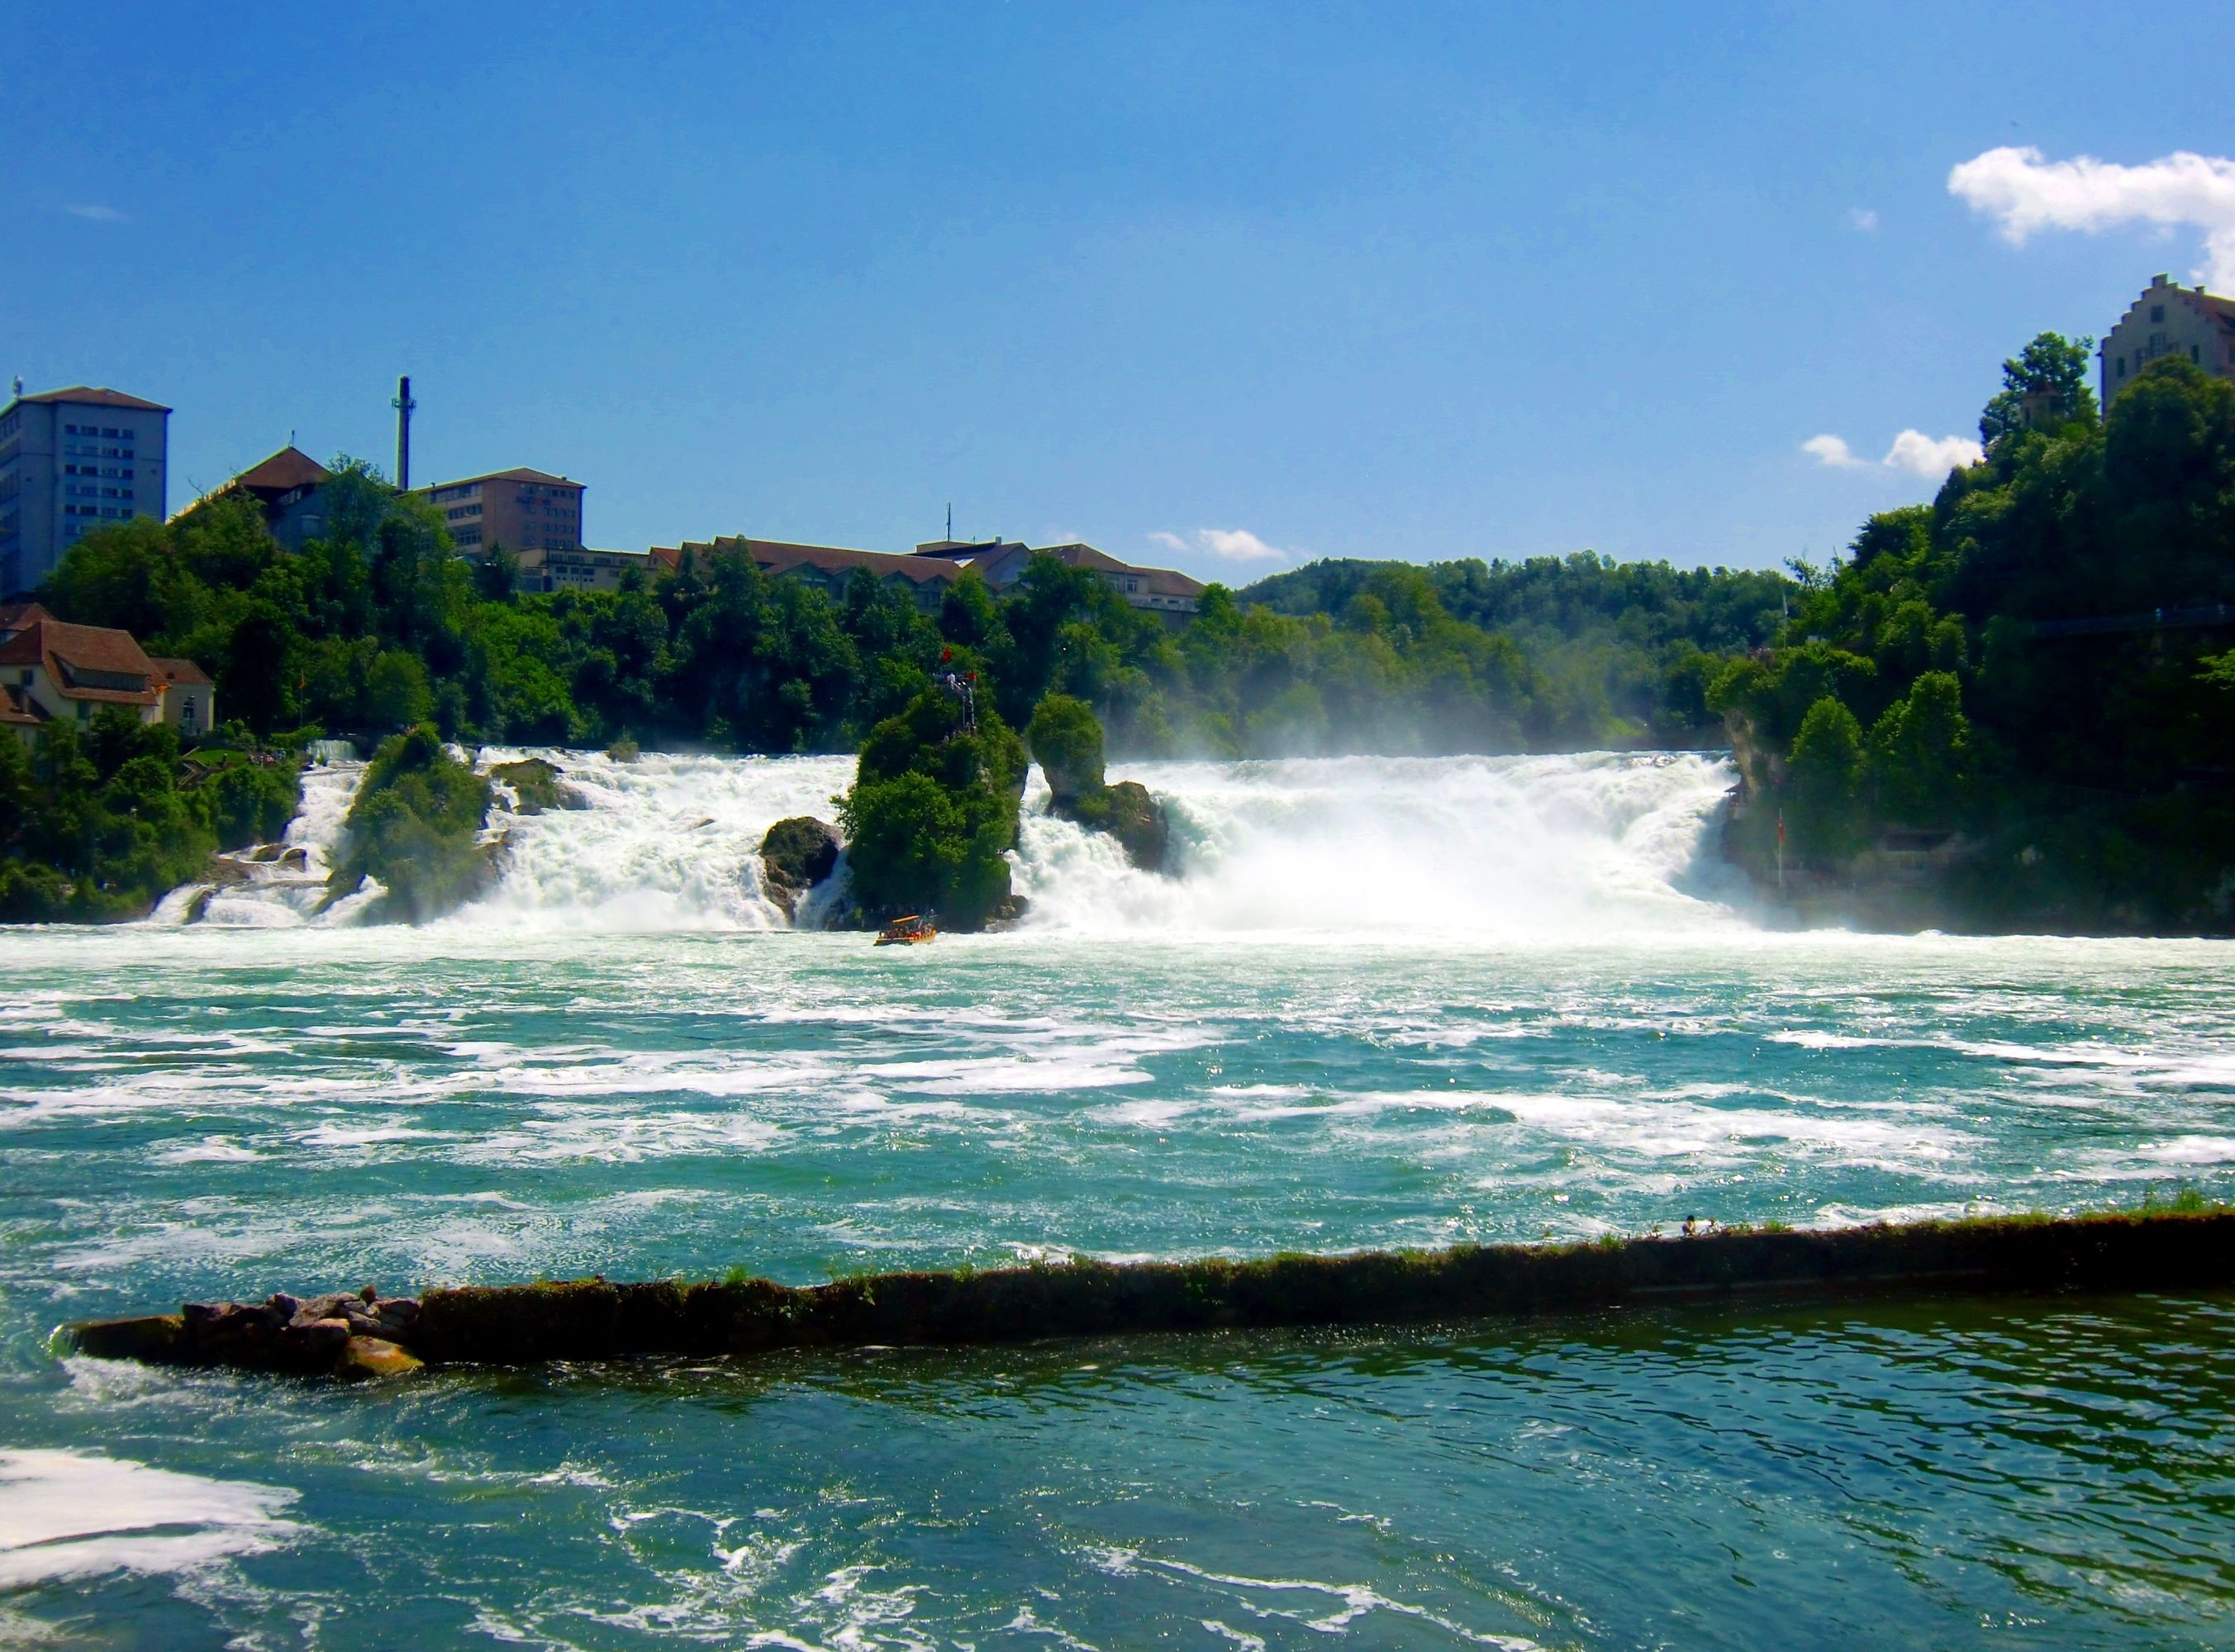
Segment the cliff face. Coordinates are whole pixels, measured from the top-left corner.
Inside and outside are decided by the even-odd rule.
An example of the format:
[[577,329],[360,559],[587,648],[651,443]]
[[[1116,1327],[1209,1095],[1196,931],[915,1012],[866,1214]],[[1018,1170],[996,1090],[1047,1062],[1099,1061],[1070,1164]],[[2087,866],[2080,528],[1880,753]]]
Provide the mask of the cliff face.
[[2042,787],[2010,791],[2008,802],[1958,831],[1924,831],[1878,825],[1856,850],[1818,855],[1789,828],[1779,836],[1787,780],[1785,764],[1745,715],[1734,712],[1725,722],[1739,775],[1720,839],[1723,857],[1747,874],[1758,900],[1795,926],[1839,926],[1896,933],[1935,929],[1972,934],[2235,935],[2235,796],[2191,791],[2146,797]]

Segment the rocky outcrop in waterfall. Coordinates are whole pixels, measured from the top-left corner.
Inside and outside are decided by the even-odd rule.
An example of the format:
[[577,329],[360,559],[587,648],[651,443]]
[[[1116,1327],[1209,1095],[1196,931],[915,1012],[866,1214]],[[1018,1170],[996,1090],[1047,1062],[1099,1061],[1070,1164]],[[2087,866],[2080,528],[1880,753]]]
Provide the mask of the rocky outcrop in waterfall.
[[590,806],[579,791],[563,782],[559,767],[544,759],[530,758],[492,766],[488,776],[509,787],[517,800],[514,813],[529,817],[538,815],[548,809],[579,810]]
[[814,817],[800,816],[777,821],[764,836],[759,850],[761,885],[768,898],[791,921],[803,896],[833,872],[840,851],[840,839],[835,827]]
[[1021,909],[1012,890],[1007,853],[1018,839],[1019,802],[1029,767],[1023,744],[967,680],[951,675],[919,693],[901,713],[876,725],[861,749],[855,783],[841,806],[849,845],[850,923],[868,927],[904,913],[934,914],[944,928],[972,931],[1006,919]]
[[1163,810],[1146,788],[1135,782],[1106,783],[1103,731],[1089,706],[1072,696],[1052,695],[1041,700],[1027,731],[1032,757],[1039,762],[1051,788],[1050,813],[1115,838],[1137,868],[1150,872],[1162,872],[1169,845],[1169,826]]
[[357,892],[370,878],[387,892],[364,915],[371,921],[421,923],[442,915],[481,894],[495,882],[503,840],[484,840],[483,829],[493,793],[488,780],[448,754],[432,727],[423,725],[383,742],[366,772],[346,819],[344,856],[329,879],[329,902]]

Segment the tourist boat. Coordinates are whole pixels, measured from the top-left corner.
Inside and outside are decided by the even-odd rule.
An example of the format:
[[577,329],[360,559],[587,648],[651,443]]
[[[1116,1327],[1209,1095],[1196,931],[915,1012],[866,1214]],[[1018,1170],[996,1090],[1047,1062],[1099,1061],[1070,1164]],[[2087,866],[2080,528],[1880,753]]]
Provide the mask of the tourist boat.
[[936,938],[937,930],[928,920],[920,916],[911,915],[892,920],[882,929],[873,945],[927,944]]

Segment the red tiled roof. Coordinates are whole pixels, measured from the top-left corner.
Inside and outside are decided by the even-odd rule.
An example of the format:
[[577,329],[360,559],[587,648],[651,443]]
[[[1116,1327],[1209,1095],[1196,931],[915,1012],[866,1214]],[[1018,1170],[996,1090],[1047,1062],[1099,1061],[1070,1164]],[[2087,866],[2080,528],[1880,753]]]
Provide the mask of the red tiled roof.
[[935,558],[920,558],[908,555],[721,536],[711,542],[685,542],[677,551],[654,547],[651,554],[661,560],[722,549],[745,548],[762,571],[779,575],[806,565],[833,575],[863,567],[881,578],[898,576],[920,585],[951,582],[958,573],[957,565]]
[[[36,665],[44,669],[57,692],[69,698],[106,703],[154,704],[158,701],[157,669],[128,631],[75,625],[43,617],[0,643],[0,665]],[[77,682],[85,673],[139,678],[146,686],[139,689],[119,689]]]
[[41,404],[68,403],[163,412],[168,414],[173,408],[108,389],[80,386],[63,389],[20,396],[19,402]]
[[[515,481],[581,487],[586,485],[564,477],[527,467],[518,467],[500,472],[465,477],[433,484],[432,487],[443,488],[489,481]],[[416,492],[427,492],[430,489],[420,489]]]
[[53,617],[37,603],[32,602],[0,607],[0,634],[23,629],[35,623],[52,620]]
[[194,662],[186,659],[149,656],[151,664],[167,682],[187,686],[212,686],[212,680]]
[[43,713],[23,695],[19,686],[0,685],[0,725],[37,727],[47,720]]
[[291,444],[233,477],[229,485],[259,493],[284,493],[299,486],[324,482],[332,473],[327,468]]

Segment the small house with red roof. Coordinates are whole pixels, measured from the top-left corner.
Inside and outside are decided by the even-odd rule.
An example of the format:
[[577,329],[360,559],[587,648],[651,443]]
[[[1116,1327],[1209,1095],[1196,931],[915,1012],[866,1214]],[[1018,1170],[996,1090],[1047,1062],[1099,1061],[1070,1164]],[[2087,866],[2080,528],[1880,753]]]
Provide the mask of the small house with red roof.
[[190,660],[152,660],[127,630],[61,623],[36,603],[0,610],[0,722],[29,742],[55,720],[82,725],[105,708],[124,709],[144,723],[169,722],[188,738],[208,733],[214,722],[214,688],[206,674]]

